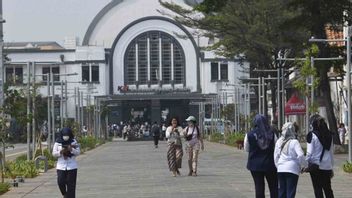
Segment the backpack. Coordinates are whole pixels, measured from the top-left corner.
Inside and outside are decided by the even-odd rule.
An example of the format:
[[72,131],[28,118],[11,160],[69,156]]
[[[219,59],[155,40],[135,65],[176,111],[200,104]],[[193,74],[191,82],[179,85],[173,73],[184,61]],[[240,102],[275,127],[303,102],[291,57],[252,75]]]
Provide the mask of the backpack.
[[151,129],[151,133],[156,136],[159,135],[160,135],[160,129],[158,125],[153,125]]

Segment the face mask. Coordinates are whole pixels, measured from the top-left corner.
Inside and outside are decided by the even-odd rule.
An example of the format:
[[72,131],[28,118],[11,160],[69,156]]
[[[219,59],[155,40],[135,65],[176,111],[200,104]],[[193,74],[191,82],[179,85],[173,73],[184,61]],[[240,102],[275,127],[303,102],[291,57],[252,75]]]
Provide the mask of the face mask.
[[63,140],[66,141],[70,140],[69,139],[69,136],[63,136]]

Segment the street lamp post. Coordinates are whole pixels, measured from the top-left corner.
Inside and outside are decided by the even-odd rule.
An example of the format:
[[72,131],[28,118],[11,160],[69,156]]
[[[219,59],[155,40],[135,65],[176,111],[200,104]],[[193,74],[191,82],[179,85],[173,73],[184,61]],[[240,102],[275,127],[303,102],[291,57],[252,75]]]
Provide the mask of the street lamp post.
[[4,77],[3,70],[4,72],[4,67],[3,62],[4,64],[3,57],[3,44],[4,46],[3,37],[3,23],[5,23],[5,19],[4,21],[3,17],[2,0],[0,0],[0,107],[4,106],[3,105],[4,99],[3,86],[4,81]]
[[31,63],[29,61],[27,64],[27,160],[29,161],[31,158],[30,137],[31,128],[30,117],[30,98],[31,100],[30,91],[30,67]]
[[308,40],[311,42],[322,42],[326,43],[327,42],[346,42],[346,56],[347,54],[346,61],[346,65],[347,75],[346,79],[347,83],[347,113],[348,111],[347,120],[349,138],[348,153],[348,158],[349,162],[352,162],[352,142],[351,144],[352,136],[352,132],[351,127],[352,129],[351,106],[351,35],[352,33],[351,26],[347,26],[347,36],[343,39],[318,39],[312,38]]
[[32,63],[33,78],[32,82],[33,90],[32,107],[32,145],[33,157],[35,156],[36,148],[36,115],[37,114],[36,109],[36,89],[35,85],[36,81],[35,68],[35,62]]
[[[52,99],[51,103],[52,109],[51,113],[52,119],[52,138],[52,143],[56,142],[55,141],[55,84],[54,77],[57,76],[71,76],[78,75],[78,73],[69,73],[59,74],[55,74],[51,72],[50,75],[50,79],[52,86]],[[61,103],[60,106],[60,115],[61,113],[62,105]],[[62,116],[60,116],[61,118],[61,123],[62,121]]]

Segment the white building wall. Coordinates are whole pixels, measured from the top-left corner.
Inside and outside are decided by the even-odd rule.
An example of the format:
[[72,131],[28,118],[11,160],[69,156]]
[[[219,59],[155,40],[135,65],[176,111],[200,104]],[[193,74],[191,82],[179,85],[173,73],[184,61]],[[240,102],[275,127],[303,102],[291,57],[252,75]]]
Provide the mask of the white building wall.
[[[68,117],[75,118],[74,109],[75,109],[74,102],[74,88],[78,87],[84,94],[85,99],[88,92],[91,96],[91,105],[94,105],[94,96],[108,95],[109,84],[106,80],[106,76],[108,72],[108,66],[104,63],[99,63],[99,83],[90,84],[88,83],[82,83],[82,63],[76,63],[76,61],[93,61],[100,62],[105,61],[105,52],[103,48],[95,47],[78,47],[77,51],[63,52],[42,52],[30,53],[26,52],[22,53],[9,53],[8,56],[13,63],[20,62],[36,62],[35,70],[36,78],[35,77],[36,82],[42,82],[44,84],[38,88],[38,93],[45,97],[48,95],[46,83],[43,81],[42,72],[43,67],[48,67],[50,64],[43,64],[43,62],[55,62],[60,63],[61,61],[60,55],[64,55],[64,61],[70,64],[59,64],[60,70],[60,74],[69,74],[76,73],[79,75],[71,76],[60,76],[60,81],[68,81],[68,95]],[[61,91],[61,86],[59,82],[55,84],[55,95],[60,97]],[[27,65],[24,65],[23,70],[23,82],[26,83],[28,74]],[[84,106],[88,105],[87,104],[86,100],[84,100]],[[94,89],[89,90],[92,86]]]

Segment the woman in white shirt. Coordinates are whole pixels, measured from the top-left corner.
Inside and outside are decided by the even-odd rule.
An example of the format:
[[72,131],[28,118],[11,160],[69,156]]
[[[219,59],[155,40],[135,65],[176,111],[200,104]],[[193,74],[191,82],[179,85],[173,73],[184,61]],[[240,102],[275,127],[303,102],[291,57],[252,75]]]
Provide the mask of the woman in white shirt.
[[333,139],[332,134],[328,128],[324,118],[318,115],[315,115],[310,118],[311,127],[311,131],[307,134],[307,154],[306,159],[308,163],[308,167],[305,171],[310,173],[313,185],[315,197],[319,198],[323,197],[323,190],[326,198],[334,198],[333,192],[331,186],[331,179],[333,176],[333,165],[334,161],[333,156]]
[[53,148],[53,153],[52,151],[53,156],[58,158],[56,167],[57,171],[57,180],[60,191],[63,196],[69,198],[75,198],[76,181],[77,175],[77,170],[78,166],[75,158],[80,154],[80,149],[78,144],[74,137],[71,129],[66,127],[61,130],[59,138],[56,141]]
[[172,173],[175,178],[177,173],[178,176],[180,173],[179,168],[180,170],[182,163],[183,152],[181,138],[182,133],[183,129],[179,125],[177,118],[172,118],[171,121],[170,125],[166,130],[166,137],[168,140],[168,146],[167,157],[169,168],[169,169]]
[[282,136],[278,140],[275,145],[274,156],[274,161],[277,168],[278,173],[279,191],[279,198],[295,198],[296,191],[299,175],[301,171],[301,166],[304,166],[304,154],[299,142],[296,138],[296,132],[294,124],[290,122],[283,124],[282,131]]

